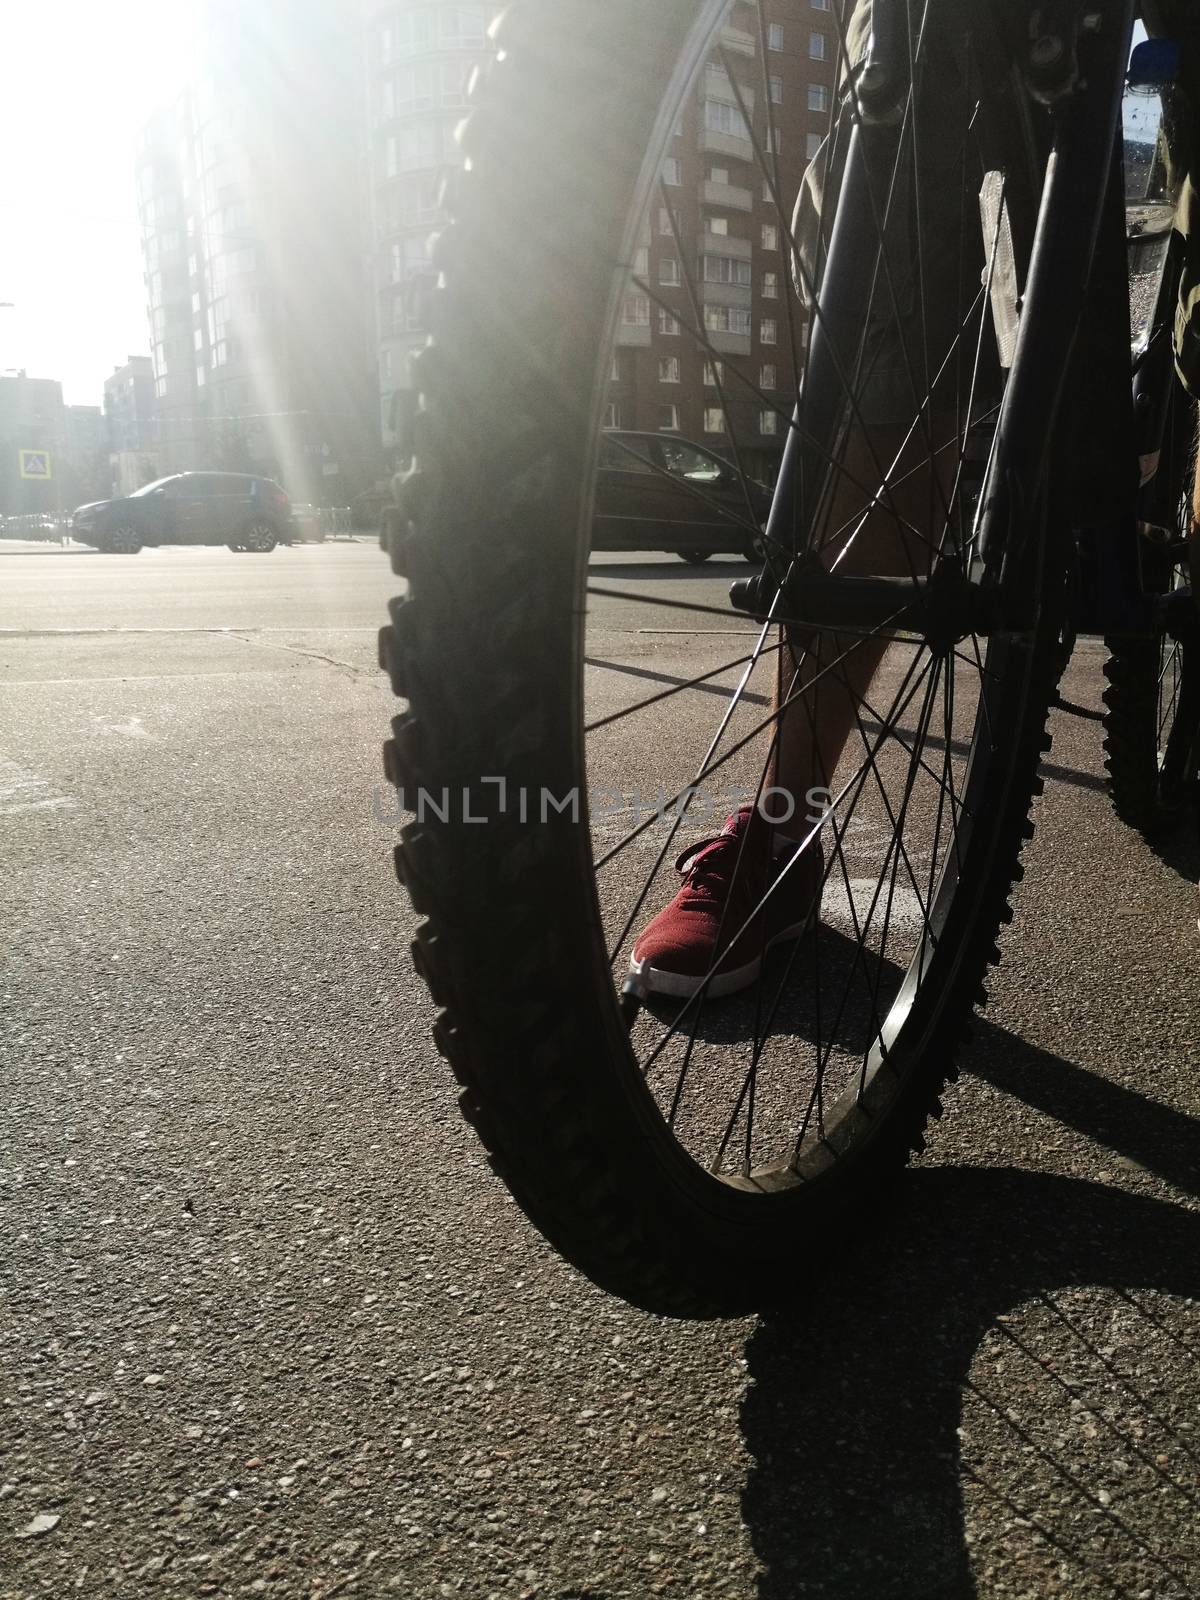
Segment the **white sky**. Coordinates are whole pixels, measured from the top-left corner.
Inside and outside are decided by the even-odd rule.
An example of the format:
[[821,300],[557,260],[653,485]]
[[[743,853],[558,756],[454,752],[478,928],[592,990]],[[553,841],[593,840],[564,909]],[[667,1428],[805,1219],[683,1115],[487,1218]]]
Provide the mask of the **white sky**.
[[31,376],[61,379],[68,403],[101,403],[104,378],[131,353],[149,353],[133,171],[133,138],[144,119],[186,76],[188,0],[18,0],[6,6],[0,76],[0,301],[14,301],[13,309],[0,309],[0,369],[25,367]]
[[14,301],[13,309],[0,309],[0,369],[25,367],[31,377],[60,378],[68,403],[99,404],[105,377],[132,353],[149,354],[135,197],[133,150],[136,130],[162,98],[181,82],[187,65],[181,43],[189,0],[44,0],[37,2],[6,5],[0,69],[0,301]]

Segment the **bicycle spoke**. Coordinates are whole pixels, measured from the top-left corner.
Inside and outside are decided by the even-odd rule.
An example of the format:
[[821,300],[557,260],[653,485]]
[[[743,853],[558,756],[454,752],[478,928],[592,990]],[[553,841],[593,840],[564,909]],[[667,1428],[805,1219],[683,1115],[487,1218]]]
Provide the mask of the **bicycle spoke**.
[[[842,788],[837,798],[832,801],[824,818],[810,830],[793,859],[772,885],[753,913],[727,942],[727,946],[737,941],[751,924],[754,916],[761,912],[768,898],[775,893],[800,855],[830,822],[850,791],[861,780],[865,779],[868,763],[864,762]],[[703,995],[721,963],[719,954],[709,971],[705,974],[697,993],[690,998],[664,1038],[643,1064],[643,1073],[647,1072],[676,1031],[683,1018]],[[917,682],[909,692],[910,700],[929,673],[927,668],[918,675]]]
[[[768,716],[719,758],[705,763],[690,784],[679,790],[667,805],[673,805],[691,788],[697,785],[726,763],[781,717],[800,695],[787,699]],[[595,860],[595,868],[599,870],[643,833],[654,822],[652,818],[628,835],[616,846]],[[879,635],[879,630],[864,635],[844,654],[848,655]],[[838,666],[836,662],[822,669],[818,676],[824,676]]]
[[676,684],[620,710],[585,724],[584,733],[593,733],[673,697],[709,683],[714,679],[748,663],[755,662],[779,651],[784,646],[776,644],[767,647],[761,651],[754,651]]

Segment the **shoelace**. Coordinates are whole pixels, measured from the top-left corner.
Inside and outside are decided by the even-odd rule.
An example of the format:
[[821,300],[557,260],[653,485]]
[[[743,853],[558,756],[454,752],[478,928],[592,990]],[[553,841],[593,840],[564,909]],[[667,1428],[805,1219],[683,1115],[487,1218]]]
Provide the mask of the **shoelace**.
[[730,846],[736,851],[740,844],[740,837],[736,834],[721,834],[697,842],[685,849],[676,860],[675,868],[689,888],[700,888],[711,891],[719,889],[728,881],[732,863],[724,871],[716,870],[721,859],[728,855]]

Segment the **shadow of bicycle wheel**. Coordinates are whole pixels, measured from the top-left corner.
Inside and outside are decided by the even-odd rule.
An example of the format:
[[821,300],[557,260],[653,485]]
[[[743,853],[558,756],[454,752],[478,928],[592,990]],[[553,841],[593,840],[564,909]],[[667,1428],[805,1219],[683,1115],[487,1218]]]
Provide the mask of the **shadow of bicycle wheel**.
[[[1088,1182],[1013,1169],[944,1168],[910,1172],[899,1187],[886,1226],[824,1290],[818,1314],[790,1315],[760,1325],[747,1348],[752,1387],[743,1406],[743,1432],[754,1461],[744,1494],[743,1511],[763,1567],[761,1600],[816,1596],[880,1600],[964,1600],[978,1593],[964,1521],[965,1492],[983,1498],[1075,1577],[1062,1594],[1127,1594],[1146,1572],[1157,1581],[1153,1593],[1195,1593],[1161,1536],[1175,1516],[1194,1522],[1196,1448],[1165,1413],[1160,1387],[1124,1372],[1109,1332],[1096,1332],[1071,1291],[1115,1290],[1120,1308],[1158,1342],[1181,1343],[1167,1320],[1133,1298],[1140,1291],[1190,1298],[1200,1294],[1200,1215]],[[1144,1532],[1118,1493],[1091,1483],[1086,1444],[1055,1429],[1077,1426],[1080,1410],[1111,1458],[1156,1492],[1153,1529]],[[982,1351],[990,1361],[1026,1362],[1030,1375],[1014,1412],[1010,1370],[1003,1404],[993,1404],[978,1365]],[[1120,1384],[1141,1422],[1134,1429],[1113,1423],[1106,1405],[1086,1402]],[[969,1406],[985,1446],[971,1459],[963,1417]],[[1185,1340],[1177,1355],[1186,1370],[1200,1352]],[[1185,1478],[1162,1462],[1184,1460]],[[1031,1316],[1038,1329],[1023,1338],[1023,1324]]]

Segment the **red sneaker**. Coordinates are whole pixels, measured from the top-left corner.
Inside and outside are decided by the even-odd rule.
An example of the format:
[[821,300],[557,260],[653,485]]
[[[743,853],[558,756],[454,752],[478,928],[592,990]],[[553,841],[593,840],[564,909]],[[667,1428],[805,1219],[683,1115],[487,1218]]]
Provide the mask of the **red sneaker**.
[[[764,951],[784,941],[799,939],[812,925],[818,913],[823,869],[820,845],[814,840],[759,911],[769,885],[787,863],[786,856],[772,858],[772,833],[764,823],[753,823],[753,807],[744,807],[728,818],[720,835],[697,842],[682,853],[675,864],[684,881],[674,898],[646,927],[633,947],[630,976],[650,993],[690,998],[717,962],[719,937],[725,951],[704,992],[713,998],[734,993],[752,984],[760,973]],[[762,918],[767,922],[764,944]]]

